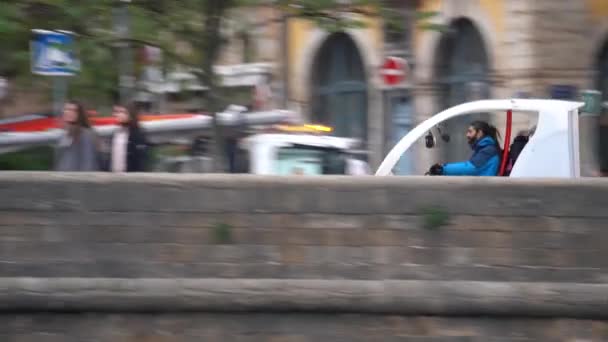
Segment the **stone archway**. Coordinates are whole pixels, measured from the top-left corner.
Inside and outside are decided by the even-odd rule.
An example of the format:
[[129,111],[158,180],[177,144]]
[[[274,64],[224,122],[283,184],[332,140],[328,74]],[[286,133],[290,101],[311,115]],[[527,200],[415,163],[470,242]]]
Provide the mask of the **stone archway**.
[[336,33],[329,36],[321,46],[315,58],[312,70],[312,87],[310,92],[312,108],[312,119],[316,121],[333,127],[335,135],[360,139],[365,142],[368,136],[367,128],[368,118],[367,87],[367,79],[363,62],[361,55],[355,43],[347,33]]
[[[438,91],[438,105],[444,109],[463,103],[490,97],[491,90],[490,75],[490,63],[485,43],[480,31],[470,19],[461,18],[454,20],[449,26],[449,30],[440,37],[434,68]],[[446,160],[458,160],[466,158],[471,153],[466,148],[464,133],[471,120],[476,118],[470,116],[453,119],[446,123],[446,128],[453,138],[446,149],[444,149]],[[487,119],[481,114],[477,119]]]

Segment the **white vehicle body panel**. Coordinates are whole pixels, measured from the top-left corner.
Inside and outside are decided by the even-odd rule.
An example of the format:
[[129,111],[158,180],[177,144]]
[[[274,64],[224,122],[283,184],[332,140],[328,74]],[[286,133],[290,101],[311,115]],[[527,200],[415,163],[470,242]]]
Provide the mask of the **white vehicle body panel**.
[[251,136],[246,138],[241,141],[241,147],[249,151],[250,161],[250,173],[261,175],[274,175],[274,164],[277,159],[278,153],[281,148],[297,145],[321,148],[329,148],[341,150],[349,150],[355,148],[359,142],[355,139],[309,134],[277,134],[272,133],[268,134],[260,134]]

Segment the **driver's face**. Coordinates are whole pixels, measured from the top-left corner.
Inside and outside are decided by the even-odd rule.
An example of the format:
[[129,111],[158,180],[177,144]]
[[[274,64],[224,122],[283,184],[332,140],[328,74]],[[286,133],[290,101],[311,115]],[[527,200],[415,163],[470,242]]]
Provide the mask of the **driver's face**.
[[472,145],[479,139],[481,138],[481,131],[478,130],[471,126],[472,127],[469,127],[466,133],[466,137],[469,144]]

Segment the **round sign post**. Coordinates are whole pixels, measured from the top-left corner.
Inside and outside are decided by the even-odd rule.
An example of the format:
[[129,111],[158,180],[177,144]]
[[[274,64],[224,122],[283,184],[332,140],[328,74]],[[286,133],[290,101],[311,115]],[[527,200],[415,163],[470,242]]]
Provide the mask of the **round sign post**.
[[408,66],[406,60],[396,57],[387,57],[384,62],[381,69],[381,73],[383,81],[387,86],[395,86],[401,83],[406,79]]

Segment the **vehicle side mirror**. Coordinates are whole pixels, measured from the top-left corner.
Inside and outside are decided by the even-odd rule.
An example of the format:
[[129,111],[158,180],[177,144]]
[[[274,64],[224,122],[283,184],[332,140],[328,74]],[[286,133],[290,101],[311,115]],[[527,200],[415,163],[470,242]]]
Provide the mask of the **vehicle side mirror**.
[[435,147],[435,138],[432,133],[433,132],[429,132],[425,137],[425,142],[426,148],[428,148],[430,149]]
[[438,126],[437,125],[437,129],[440,135],[442,140],[447,143],[450,141],[450,135],[447,133],[442,132],[441,128]]

